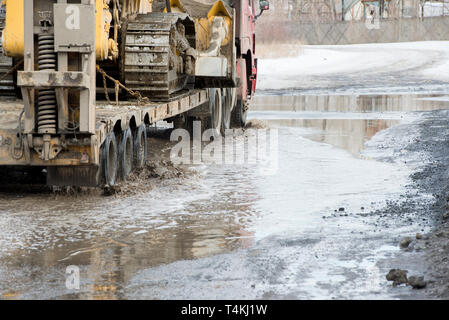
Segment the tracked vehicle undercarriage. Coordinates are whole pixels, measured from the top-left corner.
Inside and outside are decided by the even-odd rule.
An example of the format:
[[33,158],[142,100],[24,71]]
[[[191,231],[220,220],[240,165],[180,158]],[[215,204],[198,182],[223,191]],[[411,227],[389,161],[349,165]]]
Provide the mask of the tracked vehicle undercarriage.
[[194,22],[188,15],[180,13],[150,13],[145,15],[139,15],[131,21],[125,22],[122,28],[122,41],[120,62],[121,77],[125,85],[132,90],[137,90],[144,95],[156,99],[168,99],[170,95],[187,87],[188,77],[194,75],[195,60],[197,56],[195,48],[195,29]]
[[[235,87],[237,83],[235,71],[235,59],[233,10],[221,1],[208,4],[192,0],[171,0],[170,12],[165,11],[166,0],[96,0],[96,59],[99,66],[115,79],[131,90],[136,91],[152,100],[167,100],[175,93],[186,89],[214,87]],[[0,92],[13,95],[20,91],[15,88],[14,79],[16,71],[6,74],[11,68],[14,61],[20,61],[23,56],[23,47],[18,47],[9,40],[6,44],[8,58],[0,53]],[[37,15],[51,15],[51,3],[57,3],[57,0],[37,0],[35,6]],[[105,94],[104,89],[113,94],[116,86],[111,82],[104,84],[100,79],[97,83],[97,93]],[[8,40],[23,37],[14,27],[9,27],[6,34]],[[48,24],[49,30],[53,28],[53,21],[41,17],[35,19]],[[152,5],[162,7],[165,12],[153,12]],[[71,61],[69,56],[69,65],[79,64],[76,58]],[[3,28],[2,19],[0,15],[0,28]],[[13,10],[19,9],[15,3]],[[67,51],[77,51],[73,47]],[[61,50],[58,45],[55,51]],[[37,67],[40,61],[36,61]]]
[[17,94],[19,99],[7,98],[0,102],[0,168],[14,166],[46,168],[47,184],[85,186],[114,185],[116,179],[125,180],[133,168],[141,168],[146,161],[147,128],[161,120],[173,123],[174,127],[192,128],[193,121],[202,120],[202,129],[212,129],[215,135],[226,131],[231,126],[244,127],[247,102],[254,94],[257,71],[257,62],[254,56],[255,20],[254,0],[234,0],[1,0],[7,15],[0,14],[0,29],[3,16],[5,21],[1,39],[3,54],[0,59],[0,95]]

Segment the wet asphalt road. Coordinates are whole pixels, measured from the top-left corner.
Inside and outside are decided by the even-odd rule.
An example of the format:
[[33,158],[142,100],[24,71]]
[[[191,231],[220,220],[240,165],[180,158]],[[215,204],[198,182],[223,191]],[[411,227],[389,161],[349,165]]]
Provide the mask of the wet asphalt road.
[[[400,207],[406,194],[419,193],[411,187],[410,175],[416,168],[411,157],[407,164],[392,157],[391,150],[413,138],[413,133],[400,132],[423,120],[428,112],[409,111],[421,108],[444,108],[445,104],[423,103],[421,99],[411,109],[376,110],[376,103],[365,97],[344,112],[332,111],[333,106],[317,103],[315,110],[300,111],[300,103],[288,102],[297,109],[292,113],[285,109],[285,98],[277,106],[276,99],[270,100],[271,110],[267,110],[266,98],[258,97],[251,117],[262,119],[265,127],[279,130],[279,170],[273,175],[266,175],[255,165],[202,165],[179,169],[183,176],[157,177],[125,183],[117,194],[106,197],[98,191],[84,191],[68,194],[61,192],[3,192],[0,196],[0,292],[4,298],[29,299],[41,298],[50,299],[70,298],[79,299],[251,299],[258,298],[283,299],[422,298],[425,294],[408,288],[393,288],[384,278],[396,260],[418,274],[424,272],[418,258],[405,257],[397,245],[402,236],[428,231],[431,225],[415,219],[416,211],[383,217],[382,210],[393,204]],[[79,290],[66,289],[66,267],[70,265],[79,266],[81,273],[81,285]],[[166,158],[171,144],[166,140],[152,138],[152,153]],[[245,135],[251,135],[255,129],[248,129],[246,133],[236,138],[237,142]],[[165,171],[163,163],[157,170]]]
[[[439,135],[447,125],[437,120],[447,117],[449,99],[433,95],[401,94],[363,95],[324,95],[320,92],[299,92],[295,89],[260,92],[253,102],[250,115],[256,126],[236,135],[236,146],[243,145],[245,137],[254,135],[258,127],[278,131],[279,143],[276,152],[279,166],[275,174],[266,174],[263,164],[171,166],[166,161],[172,144],[167,139],[151,138],[150,169],[131,181],[124,183],[111,196],[97,190],[53,191],[36,187],[31,190],[4,188],[0,195],[0,296],[5,299],[317,299],[418,299],[438,296],[438,288],[431,284],[429,290],[415,290],[405,286],[394,288],[384,278],[391,268],[406,268],[410,275],[436,276],[430,272],[432,260],[425,249],[426,237],[440,220],[445,203],[435,207],[437,190],[443,189],[444,179],[437,183],[430,178],[439,172],[431,170],[444,160],[446,135]],[[80,289],[67,289],[66,284],[66,269],[69,265],[80,268]],[[409,250],[400,250],[398,243],[405,236],[414,237],[417,232],[425,235],[422,241],[414,240]],[[347,89],[355,76],[346,75],[348,80],[342,85]],[[434,93],[440,93],[442,82]]]

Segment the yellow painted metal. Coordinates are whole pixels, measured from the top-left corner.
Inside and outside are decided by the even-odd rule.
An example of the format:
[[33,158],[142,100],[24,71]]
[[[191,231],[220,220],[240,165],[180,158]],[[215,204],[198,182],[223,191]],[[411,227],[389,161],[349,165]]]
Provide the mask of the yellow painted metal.
[[[214,17],[220,16],[225,18],[225,22],[227,26],[227,32],[226,36],[221,45],[224,46],[228,44],[232,39],[232,17],[231,13],[227,10],[223,2],[221,0],[214,2],[206,17],[196,17],[194,18],[196,30],[196,49],[200,51],[204,51],[209,47],[211,36],[211,27]],[[170,0],[171,8],[172,12],[186,12],[182,3],[182,0]],[[166,12],[166,9],[163,10]]]
[[[23,57],[24,53],[24,0],[2,0],[6,5],[6,16],[5,27],[3,31],[3,38],[2,42],[4,51],[7,56],[16,57]],[[110,44],[109,37],[110,24],[112,20],[112,16],[109,10],[108,0],[96,0],[96,55],[98,60],[103,60],[108,58],[109,48],[116,48],[116,45]]]
[[[3,33],[3,47],[6,55],[14,57],[22,57],[24,49],[24,0],[2,0],[6,5],[6,21]],[[115,59],[118,54],[118,43],[113,39],[109,38],[111,25],[113,19],[110,8],[113,4],[111,0],[96,0],[96,56],[97,60],[104,60],[110,58]],[[195,22],[197,31],[197,49],[204,50],[208,48],[211,36],[210,33],[210,28],[213,18],[217,16],[224,16],[228,29],[227,35],[222,43],[222,47],[228,44],[232,36],[232,17],[221,0],[214,2],[206,17],[195,18]],[[137,13],[147,13],[152,11],[152,0],[123,0],[122,5],[122,17]],[[180,0],[170,0],[173,12],[186,12]]]
[[141,0],[139,6],[139,13],[145,14],[146,13],[152,12],[152,4],[153,0]]
[[24,0],[3,0],[3,3],[6,4],[6,16],[5,27],[3,31],[3,40],[2,38],[4,52],[9,56],[14,57],[22,57],[24,52]]
[[[5,54],[12,57],[23,57],[24,51],[24,0],[2,0],[6,7],[6,20],[5,27],[3,31],[3,46]],[[114,40],[109,38],[110,31],[112,20],[112,16],[109,5],[112,0],[95,0],[96,12],[96,54],[97,60],[104,60],[109,57],[116,58],[118,53],[117,49],[118,45]],[[123,0],[125,10],[122,14],[126,16],[135,13],[147,13],[152,11],[152,0]]]
[[97,60],[103,60],[107,59],[109,50],[109,37],[110,25],[112,20],[112,16],[109,10],[109,0],[96,0],[96,56]]
[[231,19],[231,15],[226,8],[224,4],[221,0],[218,1],[217,0],[209,11],[207,17],[211,20],[213,17],[218,16],[224,16],[229,18],[230,19]]
[[210,26],[209,21],[207,17],[203,17],[205,18],[197,18],[195,19],[196,29],[196,49],[200,51],[202,51],[206,50],[209,46],[211,35],[210,30]]
[[[194,18],[196,30],[196,49],[200,51],[206,50],[209,46],[210,41],[211,37],[211,27],[214,17],[219,16],[224,17],[227,27],[227,34],[221,45],[224,46],[228,44],[232,39],[232,17],[231,13],[227,10],[223,2],[221,0],[214,2],[206,17],[198,17]],[[182,3],[182,0],[170,0],[170,3],[172,12],[178,12],[185,13],[186,11]],[[163,12],[167,12],[166,7]]]
[[224,17],[226,25],[227,25],[227,33],[225,38],[221,44],[223,46],[227,45],[231,40],[232,38],[232,17],[221,0],[218,1],[217,0],[209,11],[207,16],[209,23],[209,25],[212,25],[212,22],[214,18],[218,16],[223,17]]
[[[115,60],[118,56],[118,46],[117,39],[109,38],[110,31],[113,18],[110,10],[114,4],[111,0],[96,0],[96,56],[97,60],[104,60],[109,58]],[[122,0],[122,18],[136,13],[145,14],[152,11],[152,0]]]
[[123,0],[122,3],[122,17],[132,14],[137,13],[145,14],[151,12],[152,12],[152,4],[153,0]]
[[[185,13],[186,11],[182,4],[180,0],[170,0],[171,13],[172,12]],[[167,12],[167,10],[165,7],[164,12]]]

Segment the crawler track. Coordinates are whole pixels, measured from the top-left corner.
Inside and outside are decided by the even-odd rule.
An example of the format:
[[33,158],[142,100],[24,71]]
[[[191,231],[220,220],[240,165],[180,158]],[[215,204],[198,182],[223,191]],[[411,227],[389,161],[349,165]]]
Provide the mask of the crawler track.
[[[15,95],[14,77],[13,73],[8,74],[8,72],[13,66],[13,58],[7,57],[3,54],[3,48],[1,44],[1,35],[0,37],[0,95],[9,95],[11,96]],[[3,17],[0,17],[0,36],[3,31],[4,25],[4,21]]]
[[[151,13],[144,15],[138,15],[135,20],[126,23],[122,31],[122,64],[121,69],[124,82],[127,87],[133,90],[137,90],[146,96],[158,99],[169,99],[172,94],[186,87],[187,81],[187,75],[178,72],[178,63],[176,54],[173,50],[173,46],[170,41],[171,31],[176,27],[176,23],[180,21],[184,24],[193,26],[193,22],[187,15],[175,13],[168,14],[156,13]],[[191,32],[191,28],[186,27],[186,34]]]

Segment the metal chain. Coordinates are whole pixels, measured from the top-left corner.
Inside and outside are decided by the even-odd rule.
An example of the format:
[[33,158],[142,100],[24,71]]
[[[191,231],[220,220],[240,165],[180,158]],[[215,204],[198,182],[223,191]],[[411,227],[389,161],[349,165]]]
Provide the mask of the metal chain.
[[105,74],[102,73],[103,80],[103,84],[105,96],[108,103],[108,104],[112,104],[112,102],[110,100],[107,88],[107,82]]
[[134,91],[128,88],[124,85],[118,80],[115,79],[109,75],[102,69],[101,69],[99,65],[96,66],[98,72],[103,76],[103,82],[105,94],[107,100],[109,104],[112,104],[109,98],[109,97],[106,84],[106,79],[108,79],[113,82],[114,82],[115,86],[115,97],[116,101],[115,101],[118,106],[119,102],[119,88],[121,88],[128,92],[129,94],[137,99],[139,103],[149,103],[150,101],[148,97],[143,97],[139,91]]
[[17,69],[23,64],[24,60],[25,59],[21,59],[20,61],[11,68],[1,77],[0,76],[0,81],[4,80],[6,77]]

